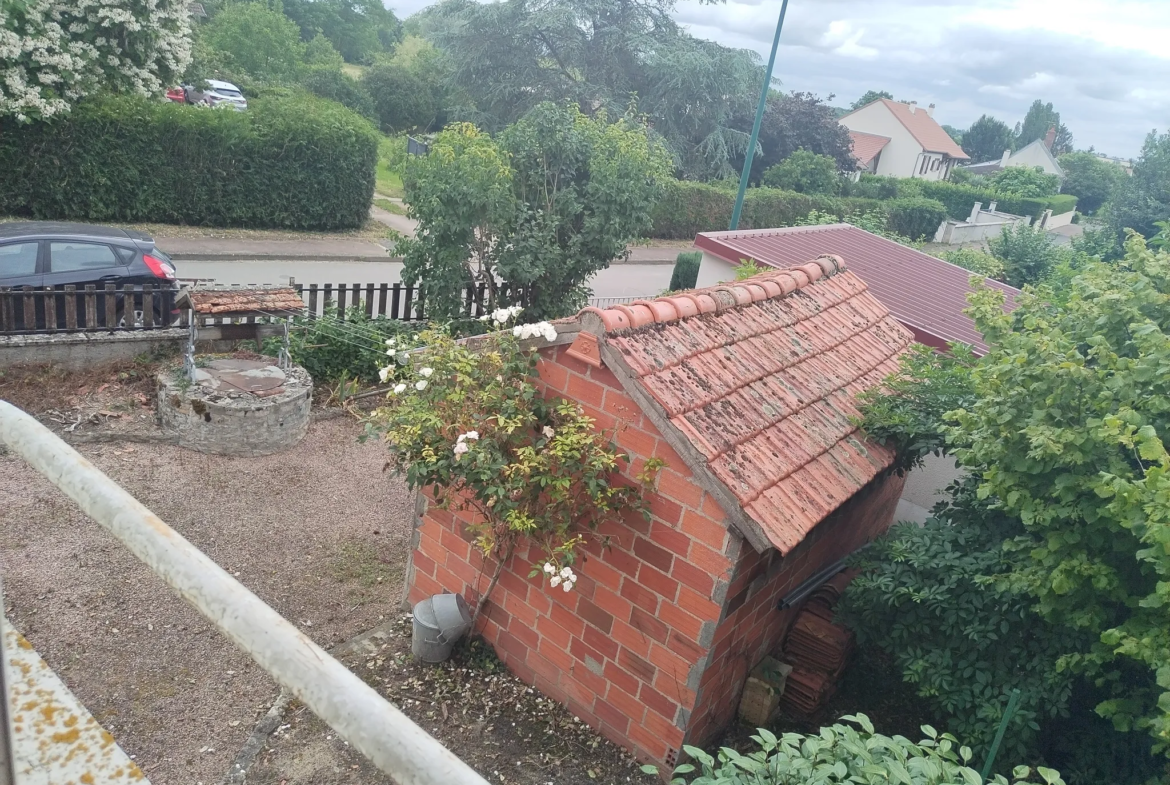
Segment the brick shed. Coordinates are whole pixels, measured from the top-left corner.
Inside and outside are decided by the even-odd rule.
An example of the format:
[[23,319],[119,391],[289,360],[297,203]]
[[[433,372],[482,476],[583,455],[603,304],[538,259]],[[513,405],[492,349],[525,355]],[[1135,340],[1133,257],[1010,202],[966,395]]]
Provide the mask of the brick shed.
[[[602,532],[612,536],[612,547],[589,546],[575,591],[566,593],[525,577],[541,551],[517,552],[488,602],[480,629],[511,671],[644,760],[672,765],[683,744],[707,744],[732,720],[748,671],[780,642],[795,611],[778,609],[779,601],[800,583],[886,530],[901,492],[902,479],[888,470],[893,455],[856,432],[854,396],[892,372],[912,337],[838,257],[824,257],[788,270],[765,273],[740,282],[602,310],[590,308],[558,325],[558,339],[540,347],[539,372],[550,393],[574,399],[631,454],[631,476],[653,455],[666,464],[649,499],[652,521],[635,516]],[[480,561],[458,516],[430,507],[419,517],[407,583],[411,603],[437,592],[462,592],[473,602]]]

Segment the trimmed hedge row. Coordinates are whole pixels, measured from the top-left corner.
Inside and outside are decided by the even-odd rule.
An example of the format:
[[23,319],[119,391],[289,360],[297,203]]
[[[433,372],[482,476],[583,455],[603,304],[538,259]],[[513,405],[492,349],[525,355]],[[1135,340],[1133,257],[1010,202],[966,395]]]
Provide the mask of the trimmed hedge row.
[[1054,216],[1075,210],[1078,198],[1069,194],[1062,194],[1041,198],[1029,198],[1003,195],[989,189],[946,181],[931,181],[909,178],[895,178],[871,175],[863,175],[859,182],[848,185],[849,192],[854,195],[875,197],[884,199],[925,197],[939,201],[946,206],[948,217],[954,220],[966,220],[975,202],[980,202],[986,207],[993,201],[998,202],[998,209],[1010,213],[1038,218],[1047,209],[1052,209]]
[[[739,227],[745,229],[793,226],[814,211],[835,215],[844,220],[850,215],[884,211],[889,217],[887,228],[916,240],[933,236],[946,214],[945,207],[934,200],[918,198],[887,201],[862,198],[847,198],[805,194],[764,187],[750,189],[746,192]],[[653,211],[652,237],[660,239],[692,239],[698,232],[725,230],[729,224],[735,201],[735,191],[703,183],[688,181],[672,181]]]
[[0,118],[0,212],[40,218],[97,221],[142,221],[205,225],[327,230],[358,228],[366,221],[373,192],[378,136],[368,122],[338,104],[301,95],[295,100],[257,99],[244,112],[194,107],[130,96],[106,96],[82,102],[68,114],[48,122],[20,124],[10,117]]

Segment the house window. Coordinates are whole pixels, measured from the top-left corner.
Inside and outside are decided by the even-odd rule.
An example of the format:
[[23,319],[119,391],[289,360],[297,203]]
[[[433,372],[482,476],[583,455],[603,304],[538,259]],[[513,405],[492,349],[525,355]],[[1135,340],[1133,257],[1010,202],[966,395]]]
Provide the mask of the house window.
[[931,171],[938,171],[940,164],[940,159],[932,159],[931,167]]
[[919,174],[926,174],[929,163],[929,157],[924,156],[921,164]]

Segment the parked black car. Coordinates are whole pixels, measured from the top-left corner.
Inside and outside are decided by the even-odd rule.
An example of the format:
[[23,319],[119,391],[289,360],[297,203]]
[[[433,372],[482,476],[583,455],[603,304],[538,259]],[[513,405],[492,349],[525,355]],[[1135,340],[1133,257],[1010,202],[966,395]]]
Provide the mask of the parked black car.
[[[151,322],[155,325],[170,325],[178,318],[175,302],[179,287],[175,269],[169,257],[158,249],[149,235],[133,230],[74,223],[31,221],[0,223],[0,287],[51,288],[62,291],[68,284],[83,290],[89,284],[98,289],[97,325],[87,325],[82,294],[78,294],[76,310],[80,327],[114,327],[107,324],[104,288],[109,284],[116,285],[116,327],[142,326],[144,322],[142,285],[153,287]],[[56,319],[58,328],[65,328],[65,293],[57,296]],[[37,297],[36,329],[44,329],[45,316],[43,298]],[[17,329],[35,329],[24,325],[23,309],[18,307]]]

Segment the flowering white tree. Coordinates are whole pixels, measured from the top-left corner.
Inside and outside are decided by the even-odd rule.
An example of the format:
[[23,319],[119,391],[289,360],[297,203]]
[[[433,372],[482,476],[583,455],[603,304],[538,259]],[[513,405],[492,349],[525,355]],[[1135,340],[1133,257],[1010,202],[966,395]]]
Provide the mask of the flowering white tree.
[[102,90],[154,95],[175,82],[191,59],[191,34],[186,0],[0,0],[0,115],[14,115],[19,121],[49,117],[69,110],[70,104],[89,94]]

